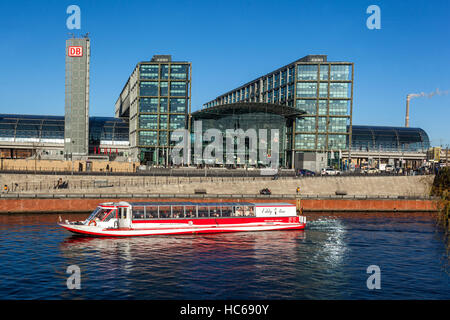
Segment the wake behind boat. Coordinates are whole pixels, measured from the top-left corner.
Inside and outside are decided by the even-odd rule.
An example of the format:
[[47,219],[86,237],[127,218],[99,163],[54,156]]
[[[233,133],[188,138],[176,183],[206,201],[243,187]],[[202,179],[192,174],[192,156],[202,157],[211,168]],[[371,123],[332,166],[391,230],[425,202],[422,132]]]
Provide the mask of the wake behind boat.
[[305,228],[306,222],[306,217],[297,215],[296,206],[288,203],[259,203],[237,202],[204,203],[188,202],[121,202],[115,203],[101,203],[85,221],[61,222],[57,224],[69,231],[77,234],[93,236],[139,236],[230,232],[249,231],[290,230],[301,230]]

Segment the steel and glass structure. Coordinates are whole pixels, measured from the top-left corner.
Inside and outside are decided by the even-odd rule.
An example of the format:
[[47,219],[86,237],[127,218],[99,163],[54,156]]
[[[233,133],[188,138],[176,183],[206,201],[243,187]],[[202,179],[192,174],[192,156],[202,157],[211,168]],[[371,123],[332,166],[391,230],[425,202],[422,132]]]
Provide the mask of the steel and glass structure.
[[370,151],[375,152],[379,151],[398,152],[427,152],[430,147],[430,141],[426,132],[422,128],[399,127],[375,126],[369,126],[353,125],[351,149],[353,151]]
[[[38,152],[40,157],[48,156],[59,158],[63,156],[64,148],[65,126],[65,116],[31,115],[0,114],[0,154],[2,158],[25,158],[33,156]],[[128,153],[129,139],[129,132],[128,123],[124,120],[111,117],[90,117],[89,124],[89,154],[110,153],[121,154]]]
[[[258,153],[254,163],[252,163],[249,154],[251,147],[249,130],[253,130],[258,136],[258,141],[251,141],[255,143],[267,143],[267,150],[268,154],[272,154],[271,145],[271,141],[276,139],[278,143],[279,163],[282,166],[287,166],[290,157],[293,126],[296,118],[302,116],[305,112],[286,105],[279,105],[271,103],[251,102],[245,103],[235,103],[219,105],[203,109],[192,113],[192,119],[191,128],[195,128],[196,123],[201,123],[201,132],[203,136],[208,129],[215,129],[220,131],[225,138],[227,131],[237,132],[241,130],[246,134],[245,149],[241,150],[238,147],[233,153],[235,159],[231,160],[238,166],[244,166],[246,165],[257,166],[261,163],[260,154]],[[224,155],[227,151],[226,140],[224,139],[223,147]],[[276,130],[279,134],[278,138],[272,135],[272,130]],[[207,146],[209,142],[203,141],[203,147]],[[224,165],[230,159],[223,159]],[[263,134],[261,130],[266,130],[267,135]],[[194,144],[195,142],[196,132],[194,132]]]
[[172,61],[171,55],[156,55],[149,61],[142,61],[137,64],[121,93],[116,103],[115,110],[116,117],[125,118],[129,123],[130,151],[133,158],[147,164],[154,165],[169,165],[170,150],[174,144],[169,141],[173,130],[188,128],[191,103],[191,63],[183,61]]
[[65,111],[64,150],[65,156],[69,158],[86,156],[88,154],[89,118],[89,80],[90,58],[90,39],[86,36],[82,38],[72,38],[66,40],[66,65],[65,88]]
[[292,138],[287,148],[292,153],[286,155],[287,163],[293,168],[295,154],[311,152],[324,152],[328,153],[348,150],[349,145],[346,141],[351,141],[352,114],[353,104],[353,84],[354,64],[350,62],[329,62],[326,55],[309,55],[228,92],[205,104],[204,108],[214,107],[222,104],[256,102],[276,104],[282,106],[289,106],[307,112],[301,117],[296,118],[293,124]]

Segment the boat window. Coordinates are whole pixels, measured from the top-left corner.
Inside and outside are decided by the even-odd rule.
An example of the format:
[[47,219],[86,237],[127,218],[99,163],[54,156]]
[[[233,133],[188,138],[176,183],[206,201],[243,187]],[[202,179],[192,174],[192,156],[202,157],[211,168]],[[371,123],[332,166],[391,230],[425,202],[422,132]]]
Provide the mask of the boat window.
[[235,216],[244,217],[255,216],[255,214],[253,206],[236,206],[235,209]]
[[173,218],[184,218],[185,216],[184,211],[184,207],[182,206],[173,206],[172,208]]
[[145,217],[145,207],[141,206],[133,206],[132,209],[132,218],[133,220],[140,219],[144,219]]
[[185,206],[186,219],[187,218],[195,218],[196,216],[196,206]]
[[160,206],[159,209],[159,217],[162,218],[171,218],[171,207],[169,206]]
[[111,220],[112,219],[117,217],[117,210],[115,209],[111,210],[110,209],[109,213],[103,221],[105,221],[106,222]]
[[210,216],[213,217],[220,217],[221,215],[221,207],[219,206],[210,206],[209,208]]
[[198,209],[198,217],[209,217],[208,207],[206,206],[199,206]]
[[88,219],[89,220],[97,220],[102,221],[106,216],[106,215],[110,213],[112,209],[110,208],[104,208],[98,207],[91,215]]
[[158,218],[158,207],[156,206],[147,206],[146,209],[146,218]]
[[97,207],[91,214],[88,218],[87,220],[91,220],[95,218],[94,217],[98,214],[98,212],[102,210],[102,208],[101,207]]
[[222,217],[229,217],[233,215],[233,207],[231,206],[222,206]]

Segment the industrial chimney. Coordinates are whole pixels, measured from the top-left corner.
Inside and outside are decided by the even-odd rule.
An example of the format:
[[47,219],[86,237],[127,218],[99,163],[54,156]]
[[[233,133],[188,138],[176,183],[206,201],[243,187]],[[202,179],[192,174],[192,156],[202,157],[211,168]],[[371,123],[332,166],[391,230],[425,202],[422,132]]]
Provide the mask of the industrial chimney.
[[406,112],[405,123],[405,127],[409,127],[409,106],[410,100],[410,96],[408,93],[406,100]]

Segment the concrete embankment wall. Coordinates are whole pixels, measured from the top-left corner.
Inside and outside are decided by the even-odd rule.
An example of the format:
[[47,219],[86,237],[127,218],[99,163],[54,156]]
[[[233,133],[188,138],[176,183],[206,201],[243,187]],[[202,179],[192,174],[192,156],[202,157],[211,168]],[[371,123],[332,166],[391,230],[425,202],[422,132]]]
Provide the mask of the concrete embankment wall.
[[[67,198],[4,198],[0,199],[0,213],[56,213],[89,212],[93,210],[99,203],[124,201],[137,202],[174,201],[207,202],[285,202],[294,204],[298,203],[295,197],[262,197],[257,195],[241,197],[225,196],[215,196],[197,197],[185,196],[169,197],[162,195],[155,197],[130,198],[104,195],[100,198],[83,198],[72,195]],[[437,202],[431,199],[346,199],[340,198],[317,199],[300,199],[301,206],[305,213],[320,212],[372,212],[376,213],[385,212],[427,212],[431,213],[437,210]]]
[[[258,194],[262,188],[269,188],[273,195],[291,195],[296,194],[296,188],[300,187],[302,195],[325,196],[335,195],[337,191],[344,191],[347,195],[378,196],[384,197],[393,196],[402,196],[415,197],[428,196],[430,191],[434,176],[352,176],[330,177],[284,178],[274,180],[270,177],[185,177],[139,176],[135,177],[105,176],[73,176],[0,174],[0,185],[8,184],[13,192],[24,194],[44,193],[59,194],[75,193],[94,194],[102,193],[145,194],[193,194],[196,189],[203,189],[209,194]],[[54,186],[59,178],[68,182],[68,189],[54,189]]]

